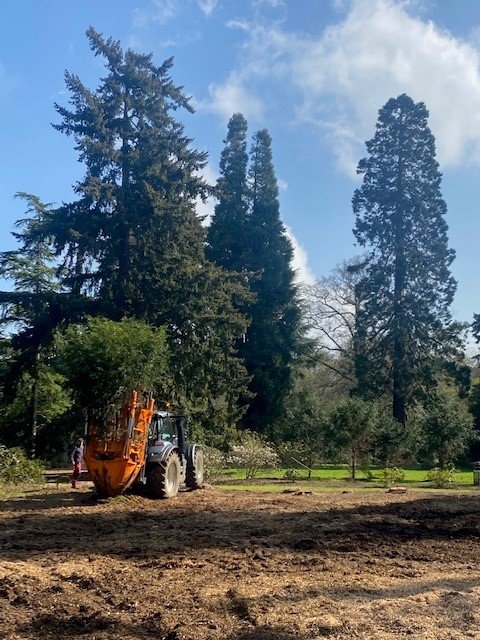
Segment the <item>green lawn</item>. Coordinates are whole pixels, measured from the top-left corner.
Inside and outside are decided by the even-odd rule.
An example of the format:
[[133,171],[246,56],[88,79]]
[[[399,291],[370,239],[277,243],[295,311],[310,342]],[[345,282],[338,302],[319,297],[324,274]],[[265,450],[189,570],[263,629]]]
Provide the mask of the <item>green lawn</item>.
[[[335,481],[342,481],[349,482],[349,477],[348,470],[346,465],[327,465],[313,471],[311,478],[311,483],[321,482],[327,485]],[[400,483],[414,485],[423,484],[426,488],[430,485],[425,481],[428,471],[425,469],[404,469],[405,479]],[[265,486],[265,480],[283,480],[285,475],[285,469],[262,469],[255,474],[254,484],[258,479],[263,481],[259,486]],[[473,474],[471,469],[460,469],[454,473],[454,484],[460,486],[473,486]],[[245,479],[245,470],[230,468],[224,471],[225,479],[222,484],[228,485],[230,481],[237,481]],[[380,484],[379,473],[381,469],[372,469],[375,478],[367,484],[374,486]],[[357,470],[357,479],[358,483],[365,486],[365,476],[361,470]],[[297,480],[307,480],[307,474],[306,470],[297,470]],[[246,487],[242,483],[241,487]]]

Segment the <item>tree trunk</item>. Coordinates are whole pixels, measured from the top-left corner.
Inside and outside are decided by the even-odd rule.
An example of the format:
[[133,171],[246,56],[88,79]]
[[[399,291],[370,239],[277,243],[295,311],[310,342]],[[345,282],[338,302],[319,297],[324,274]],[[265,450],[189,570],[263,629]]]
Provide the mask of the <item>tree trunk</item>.
[[399,149],[397,176],[397,198],[394,223],[395,243],[394,297],[393,306],[393,389],[392,410],[394,418],[403,425],[406,425],[405,362],[405,325],[403,297],[405,288],[406,272],[404,215],[403,208],[403,159],[402,155],[403,135],[403,122],[399,123],[399,133],[397,142]]
[[438,466],[442,471],[445,467],[445,459],[444,455],[442,451],[439,451],[438,454]]
[[[118,200],[120,223],[118,250],[118,271],[117,290],[113,293],[120,312],[125,313],[131,304],[130,293],[130,229],[127,223],[129,210],[130,165],[128,136],[124,132],[122,143],[122,161],[121,193]],[[127,100],[128,100],[127,90],[126,89],[123,104],[123,112],[124,130],[127,131],[129,126],[129,120]]]
[[351,455],[351,467],[350,469],[351,479],[354,480],[356,479],[356,450],[352,448]]
[[35,460],[36,454],[37,422],[38,414],[38,402],[39,380],[39,354],[38,350],[35,356],[35,361],[32,374],[33,380],[30,396],[29,417],[30,448],[30,458]]

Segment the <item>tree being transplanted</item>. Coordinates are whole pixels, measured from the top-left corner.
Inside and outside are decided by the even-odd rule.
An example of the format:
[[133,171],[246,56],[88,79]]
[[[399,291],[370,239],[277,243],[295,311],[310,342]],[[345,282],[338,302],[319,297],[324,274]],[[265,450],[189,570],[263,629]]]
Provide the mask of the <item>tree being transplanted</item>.
[[100,317],[87,319],[86,324],[69,326],[63,334],[59,334],[57,344],[62,371],[65,375],[78,406],[84,410],[97,426],[103,430],[107,429],[116,412],[129,397],[134,390],[151,390],[162,398],[168,361],[168,352],[164,328],[156,329],[141,321],[125,317],[119,322]]
[[448,246],[445,203],[440,192],[441,176],[435,156],[435,140],[427,124],[428,111],[423,103],[416,103],[404,93],[395,99],[390,99],[380,111],[374,138],[367,142],[368,156],[360,161],[357,172],[363,176],[362,186],[354,193],[353,205],[356,221],[354,232],[357,242],[368,250],[364,271],[358,285],[359,297],[363,304],[357,316],[357,336],[360,347],[356,361],[358,392],[365,397],[377,397],[386,392],[391,393],[393,417],[406,425],[408,405],[416,395],[434,385],[439,366],[450,357],[454,358],[461,343],[458,324],[452,322],[450,307],[457,286],[449,270],[455,254]]

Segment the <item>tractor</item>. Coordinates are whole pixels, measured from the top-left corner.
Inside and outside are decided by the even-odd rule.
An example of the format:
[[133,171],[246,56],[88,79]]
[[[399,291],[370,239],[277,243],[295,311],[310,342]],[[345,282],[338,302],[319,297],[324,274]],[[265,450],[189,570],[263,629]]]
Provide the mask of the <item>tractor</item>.
[[146,486],[152,495],[162,498],[171,498],[177,495],[180,485],[184,484],[191,489],[197,489],[202,486],[204,477],[203,451],[200,445],[186,442],[187,429],[185,416],[173,415],[169,410],[155,410],[155,401],[150,393],[135,391],[118,411],[108,431],[98,429],[95,424],[87,422],[86,431],[86,448],[84,457],[89,473],[99,495],[108,497],[120,495],[133,486]]
[[200,445],[186,443],[187,433],[185,416],[176,416],[166,411],[154,411],[149,428],[146,461],[138,481],[144,483],[152,495],[164,498],[170,498],[176,496],[180,485],[184,484],[191,489],[198,489],[202,487],[204,476],[204,468],[203,451]]

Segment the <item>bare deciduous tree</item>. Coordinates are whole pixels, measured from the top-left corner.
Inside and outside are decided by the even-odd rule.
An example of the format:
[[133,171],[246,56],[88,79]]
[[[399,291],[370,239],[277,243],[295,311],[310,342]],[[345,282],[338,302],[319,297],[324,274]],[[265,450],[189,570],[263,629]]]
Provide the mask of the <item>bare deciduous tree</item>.
[[305,307],[305,316],[310,329],[318,339],[319,358],[321,363],[333,372],[337,383],[341,381],[350,388],[355,385],[355,366],[356,316],[358,312],[360,303],[356,292],[356,286],[362,266],[363,260],[359,257],[345,262],[338,266],[327,276],[320,278],[312,285],[305,285],[302,291]]

